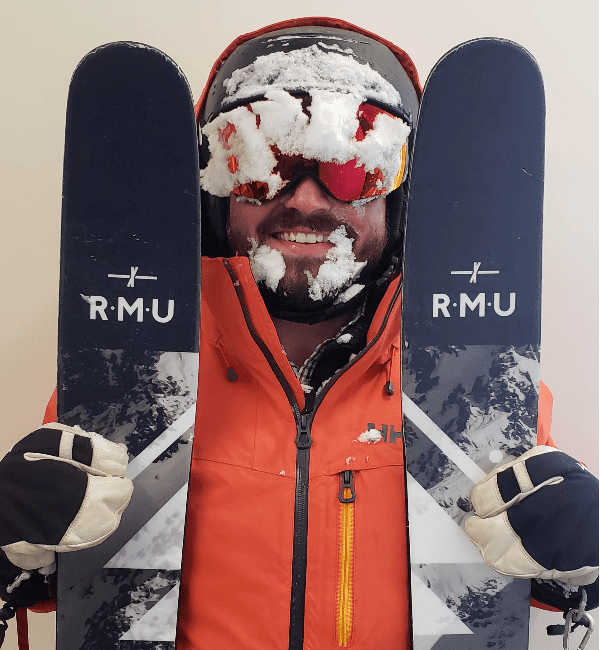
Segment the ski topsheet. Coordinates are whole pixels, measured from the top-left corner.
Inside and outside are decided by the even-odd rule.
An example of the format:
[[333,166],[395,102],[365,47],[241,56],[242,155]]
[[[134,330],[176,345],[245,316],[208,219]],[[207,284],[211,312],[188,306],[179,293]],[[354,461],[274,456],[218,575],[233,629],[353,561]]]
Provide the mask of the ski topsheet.
[[528,647],[529,581],[506,578],[487,566],[464,532],[463,523],[471,510],[469,496],[473,485],[494,467],[523,453],[536,442],[539,370],[541,263],[541,230],[544,152],[544,100],[540,71],[529,53],[514,43],[496,39],[479,39],[456,47],[438,62],[427,80],[418,121],[411,169],[404,265],[403,316],[403,410],[405,425],[414,650],[480,650],[487,647],[524,650]]
[[99,47],[82,60],[73,75],[68,98],[64,162],[60,291],[58,420],[127,444],[130,460],[128,474],[134,483],[133,496],[117,532],[96,548],[60,555],[58,572],[57,647],[63,650],[98,649],[174,649],[186,503],[197,386],[200,266],[198,160],[195,122],[189,86],[178,66],[163,53],[142,44],[122,42]]

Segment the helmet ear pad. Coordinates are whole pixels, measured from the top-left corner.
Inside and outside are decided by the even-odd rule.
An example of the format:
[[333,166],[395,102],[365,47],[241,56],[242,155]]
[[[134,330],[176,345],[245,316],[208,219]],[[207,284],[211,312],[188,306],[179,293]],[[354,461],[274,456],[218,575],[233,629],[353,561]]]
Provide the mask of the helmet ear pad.
[[[229,197],[217,197],[201,189],[200,195],[201,201],[201,255],[208,257],[230,256],[230,251],[227,233],[227,225],[229,210]],[[205,168],[210,158],[210,152],[207,139],[198,127],[198,146],[200,169]]]
[[227,225],[229,209],[229,197],[216,197],[201,189],[201,252],[203,256],[212,257],[229,256],[231,253],[227,233]]

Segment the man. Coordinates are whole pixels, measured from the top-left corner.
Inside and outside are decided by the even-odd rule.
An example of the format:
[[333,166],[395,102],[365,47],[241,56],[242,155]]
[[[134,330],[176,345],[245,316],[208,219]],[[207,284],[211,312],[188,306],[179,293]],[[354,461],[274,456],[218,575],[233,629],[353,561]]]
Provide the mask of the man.
[[[407,596],[402,453],[401,444],[371,445],[355,442],[371,422],[391,422],[401,431],[400,391],[384,390],[391,377],[399,377],[399,286],[397,253],[401,245],[402,189],[390,200],[388,194],[404,180],[408,122],[415,119],[420,91],[415,69],[409,65],[414,82],[389,49],[368,38],[327,26],[305,29],[298,22],[292,31],[273,29],[237,46],[219,67],[197,109],[204,138],[202,179],[210,230],[202,234],[211,254],[238,257],[203,259],[204,319],[214,319],[218,349],[223,351],[219,385],[199,399],[198,420],[203,429],[223,432],[195,442],[192,485],[205,486],[190,509],[190,525],[200,533],[186,548],[186,586],[180,640],[192,648],[196,639],[206,637],[206,647],[265,646],[265,629],[274,647],[319,647],[346,644],[341,616],[352,604],[338,592],[340,492],[343,473],[351,469],[364,526],[355,527],[354,547],[364,554],[364,571],[355,570],[356,583],[347,588],[366,595],[369,584],[378,584],[378,596],[369,598],[352,616],[353,643],[382,647],[405,642],[408,632],[406,615],[390,620],[379,604],[396,613],[405,609]],[[223,618],[226,610],[235,610],[240,626],[237,634]],[[201,366],[216,344],[202,335]],[[214,409],[215,400],[232,403],[240,404],[224,413]],[[230,447],[221,443],[228,431],[242,431]],[[229,382],[224,370],[234,368],[238,381]],[[353,47],[362,52],[358,58],[344,52]],[[224,528],[223,516],[240,534]],[[241,495],[222,486],[240,485]],[[380,538],[390,540],[367,553]],[[211,529],[217,536],[208,538],[199,532]],[[369,481],[363,486],[362,472],[368,473]]]
[[[404,51],[356,27],[333,19],[299,19],[260,30],[235,40],[215,66],[197,109],[201,138],[203,205],[203,302],[198,405],[187,521],[178,649],[241,648],[409,648],[409,602],[403,456],[400,438],[390,432],[386,443],[369,444],[369,423],[389,423],[391,432],[401,432],[400,367],[400,267],[408,147],[421,92],[415,67]],[[51,564],[52,556],[27,563],[22,556],[40,551],[40,544],[0,542],[6,555],[0,571],[12,594],[36,578],[35,568]],[[129,499],[127,479],[114,478],[117,492],[102,520],[108,524],[94,534],[96,544],[107,536]],[[598,570],[587,549],[578,556],[579,586],[593,582]],[[99,441],[53,426],[57,443],[95,447]],[[550,445],[547,389],[543,386],[538,444]],[[589,511],[575,496],[569,510],[577,522]],[[107,449],[106,454],[119,469],[112,476],[124,474],[119,450]],[[570,601],[561,587],[548,602]],[[11,481],[0,465],[0,479],[10,493]],[[570,577],[557,560],[557,570],[566,585]],[[20,463],[24,448],[8,459]],[[83,497],[72,497],[77,513]],[[352,523],[344,519],[352,502]],[[32,570],[27,579],[16,566]],[[96,493],[85,484],[86,499]],[[557,557],[573,549],[557,549]]]

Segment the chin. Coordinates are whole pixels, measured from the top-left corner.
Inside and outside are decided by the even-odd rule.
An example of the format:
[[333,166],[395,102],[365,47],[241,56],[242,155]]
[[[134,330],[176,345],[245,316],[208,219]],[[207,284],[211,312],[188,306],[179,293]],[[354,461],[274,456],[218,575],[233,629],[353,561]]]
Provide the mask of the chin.
[[308,287],[306,283],[306,287],[303,291],[298,289],[294,290],[287,290],[281,286],[274,292],[261,282],[258,287],[262,297],[269,311],[274,310],[304,312],[308,312],[334,304],[335,296],[318,301],[311,298],[308,293]]

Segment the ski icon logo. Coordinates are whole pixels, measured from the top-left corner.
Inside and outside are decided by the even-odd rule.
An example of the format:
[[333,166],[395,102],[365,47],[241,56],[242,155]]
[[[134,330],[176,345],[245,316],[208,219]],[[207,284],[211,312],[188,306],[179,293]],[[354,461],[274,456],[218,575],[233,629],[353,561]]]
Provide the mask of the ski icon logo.
[[129,275],[115,274],[107,274],[107,277],[114,278],[128,279],[127,287],[135,287],[135,279],[142,280],[155,280],[159,279],[155,276],[137,276],[137,272],[140,268],[131,266]]
[[[80,294],[81,298],[89,304],[89,316],[90,320],[100,319],[106,321],[110,319],[108,314],[116,312],[117,321],[124,321],[127,316],[134,317],[138,323],[144,322],[144,315],[149,314],[154,321],[162,324],[170,322],[174,316],[175,306],[174,300],[168,299],[166,308],[159,304],[159,299],[155,298],[147,299],[140,297],[132,301],[122,296],[117,297],[113,304],[109,304],[109,300],[105,297],[100,295],[90,295]],[[127,280],[126,286],[130,288],[135,287],[135,280],[158,280],[158,276],[138,275],[139,267],[131,266],[129,275],[108,273],[106,277]]]
[[[479,317],[485,317],[488,309],[492,308],[495,314],[502,317],[511,316],[516,310],[516,292],[510,292],[507,300],[498,291],[491,294],[481,292],[474,296],[462,291],[457,298],[445,293],[434,293],[432,297],[432,314],[433,318],[443,317],[450,318],[458,313],[459,318],[465,318],[469,314],[475,314]],[[480,275],[499,275],[501,271],[492,269],[486,270],[481,269],[482,263],[475,261],[471,270],[451,270],[449,275],[460,275],[469,276],[469,284],[476,284]]]
[[451,275],[470,275],[469,283],[477,283],[477,274],[482,274],[489,275],[494,274],[498,274],[501,272],[498,270],[480,270],[481,262],[473,262],[473,270],[461,271],[450,271]]

